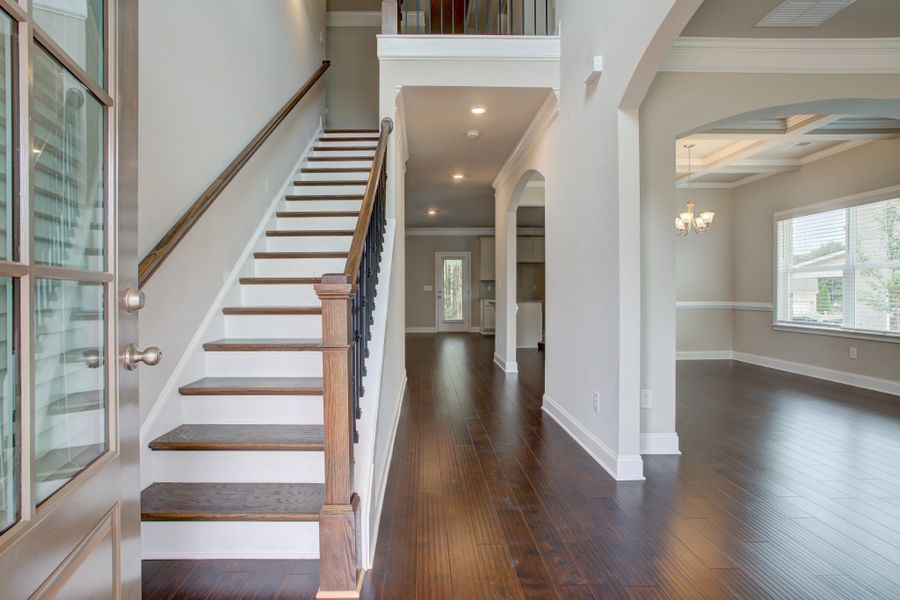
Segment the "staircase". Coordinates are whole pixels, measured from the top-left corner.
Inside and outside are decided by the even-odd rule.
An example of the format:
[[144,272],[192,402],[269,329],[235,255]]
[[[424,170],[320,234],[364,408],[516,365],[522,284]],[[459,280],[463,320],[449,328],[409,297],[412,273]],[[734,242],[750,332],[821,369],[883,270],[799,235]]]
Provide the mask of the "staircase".
[[203,345],[205,377],[181,387],[183,424],[151,441],[154,482],[141,493],[142,543],[145,558],[319,558],[319,520],[325,496],[326,471],[323,404],[322,305],[315,289],[323,274],[344,272],[379,137],[378,130],[325,130],[297,174],[237,282],[209,341]]

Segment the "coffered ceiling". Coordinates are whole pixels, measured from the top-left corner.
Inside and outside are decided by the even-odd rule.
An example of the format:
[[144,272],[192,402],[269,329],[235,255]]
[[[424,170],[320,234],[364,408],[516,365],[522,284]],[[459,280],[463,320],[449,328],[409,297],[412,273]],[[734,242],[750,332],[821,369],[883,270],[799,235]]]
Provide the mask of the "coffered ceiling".
[[679,187],[686,187],[688,180],[688,154],[685,144],[691,144],[692,186],[696,188],[735,188],[778,173],[795,170],[807,164],[860,146],[873,141],[900,137],[900,120],[856,117],[841,115],[794,115],[789,117],[733,124],[726,129],[715,129],[683,138],[676,141],[676,179]]

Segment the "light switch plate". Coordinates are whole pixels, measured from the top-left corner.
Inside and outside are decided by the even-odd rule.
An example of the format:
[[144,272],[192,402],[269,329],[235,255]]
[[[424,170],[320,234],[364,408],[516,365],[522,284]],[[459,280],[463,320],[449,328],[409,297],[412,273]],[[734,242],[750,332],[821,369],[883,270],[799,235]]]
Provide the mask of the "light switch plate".
[[433,290],[433,286],[431,285],[425,285],[423,289],[426,292],[432,292]]

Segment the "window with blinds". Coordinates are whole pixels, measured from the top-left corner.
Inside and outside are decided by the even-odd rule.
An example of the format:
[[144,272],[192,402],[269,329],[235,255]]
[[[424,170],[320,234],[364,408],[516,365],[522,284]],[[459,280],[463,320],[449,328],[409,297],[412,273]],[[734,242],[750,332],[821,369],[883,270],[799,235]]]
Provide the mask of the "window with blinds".
[[887,335],[900,333],[900,197],[779,220],[776,225],[776,320],[779,324]]

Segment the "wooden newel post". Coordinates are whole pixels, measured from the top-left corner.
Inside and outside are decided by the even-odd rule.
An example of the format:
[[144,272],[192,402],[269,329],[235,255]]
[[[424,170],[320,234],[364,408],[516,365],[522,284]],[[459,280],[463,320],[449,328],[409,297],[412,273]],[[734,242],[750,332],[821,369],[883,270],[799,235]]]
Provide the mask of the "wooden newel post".
[[352,406],[351,387],[351,297],[353,289],[349,275],[324,275],[321,283],[314,287],[322,305],[322,329],[324,429],[325,485],[324,502],[319,519],[320,543],[320,586],[317,598],[359,598],[357,498],[353,492],[353,426],[355,418]]

